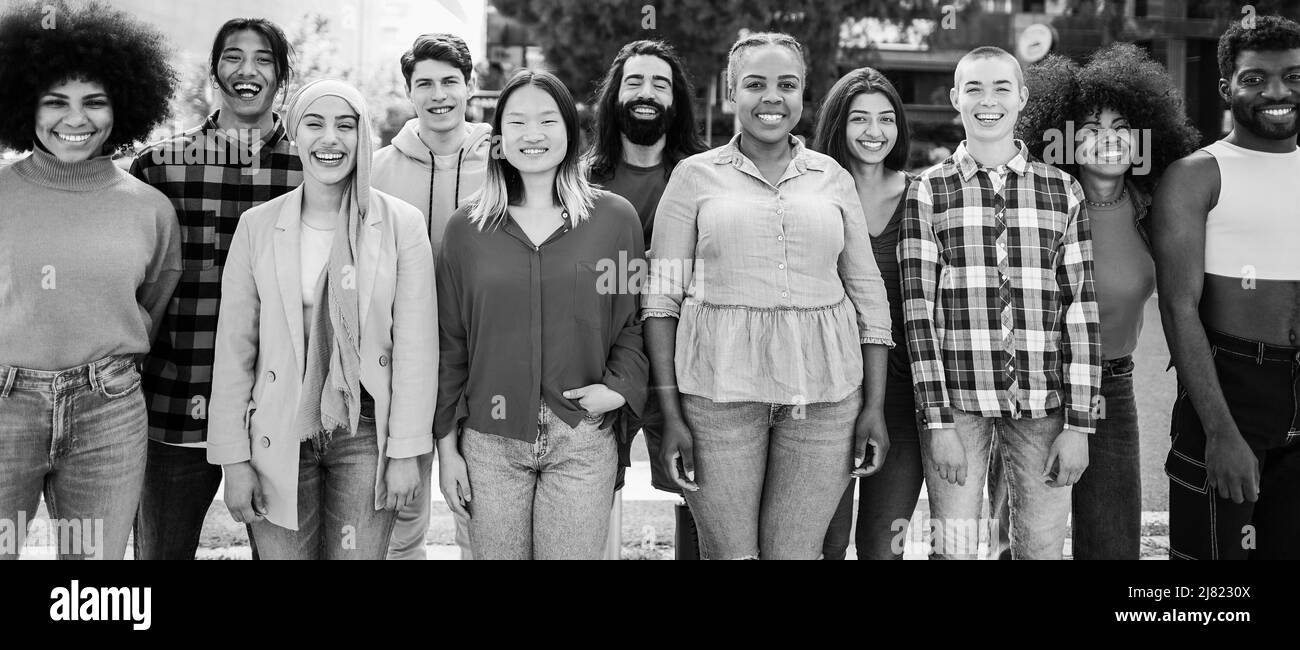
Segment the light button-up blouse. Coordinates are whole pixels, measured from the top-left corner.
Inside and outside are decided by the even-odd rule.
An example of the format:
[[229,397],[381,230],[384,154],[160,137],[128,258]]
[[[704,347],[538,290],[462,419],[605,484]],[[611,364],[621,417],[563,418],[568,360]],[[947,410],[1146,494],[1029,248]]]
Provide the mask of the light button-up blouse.
[[782,404],[833,402],[846,398],[863,384],[862,343],[893,345],[886,291],[872,253],[865,217],[851,175],[829,157],[810,150],[792,136],[793,158],[779,182],[773,186],[738,148],[739,135],[727,145],[686,159],[675,168],[658,206],[652,243],[650,277],[644,296],[642,317],[678,317],[675,360],[679,391],[721,402],[753,401]]

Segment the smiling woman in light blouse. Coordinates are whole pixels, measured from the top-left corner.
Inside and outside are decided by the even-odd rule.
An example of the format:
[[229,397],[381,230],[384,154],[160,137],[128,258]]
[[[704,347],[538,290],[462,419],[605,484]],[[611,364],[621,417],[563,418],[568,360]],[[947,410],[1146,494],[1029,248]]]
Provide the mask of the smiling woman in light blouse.
[[730,51],[727,79],[729,95],[742,129],[728,145],[683,160],[670,179],[655,217],[650,281],[642,310],[655,382],[666,419],[661,459],[672,471],[697,519],[703,556],[710,559],[817,559],[824,533],[851,476],[871,475],[881,467],[889,444],[882,412],[888,349],[893,346],[885,288],[872,254],[864,214],[851,175],[827,156],[811,151],[790,133],[802,115],[805,69],[803,50],[796,40],[784,34],[757,34],[740,39]]

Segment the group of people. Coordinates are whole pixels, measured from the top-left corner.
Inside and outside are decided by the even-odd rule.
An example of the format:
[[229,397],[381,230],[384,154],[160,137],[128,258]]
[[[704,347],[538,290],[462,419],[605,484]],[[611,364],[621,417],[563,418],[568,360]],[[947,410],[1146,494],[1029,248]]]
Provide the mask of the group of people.
[[434,465],[466,559],[600,558],[634,435],[645,431],[654,487],[684,495],[705,559],[843,559],[855,524],[858,558],[897,559],[924,482],[929,496],[933,558],[976,558],[985,497],[1003,535],[989,536],[995,556],[1060,559],[1072,511],[1074,558],[1135,559],[1140,555],[1141,493],[1132,357],[1155,288],[1179,381],[1168,458],[1172,558],[1293,558],[1300,538],[1300,460],[1294,376],[1300,369],[1300,261],[1289,252],[1300,239],[1297,132],[1300,101],[1300,24],[1271,16],[1230,28],[1219,41],[1220,93],[1234,120],[1228,136],[1202,149],[1169,75],[1137,47],[1123,43],[1095,52],[1083,66],[1055,56],[1026,70],[1001,48],[977,47],[958,62],[950,95],[966,138],[941,164],[912,173],[906,108],[886,75],[867,67],[849,72],[823,97],[811,139],[792,135],[804,112],[807,58],[801,43],[781,33],[746,34],[729,49],[725,80],[739,129],[729,143],[708,151],[696,128],[690,77],[669,44],[639,40],[621,48],[596,94],[594,144],[583,152],[576,100],[554,74],[521,69],[502,87],[491,125],[466,122],[474,66],[464,41],[450,33],[421,35],[399,61],[415,116],[378,152],[364,96],[342,80],[312,80],[275,110],[292,73],[291,46],[280,28],[266,19],[231,19],[215,34],[210,79],[223,102],[203,125],[143,149],[124,173],[111,156],[160,124],[176,82],[160,32],[125,13],[95,5],[60,16],[59,29],[43,30],[40,4],[21,4],[0,18],[1,145],[32,153],[0,172],[0,518],[31,520],[42,491],[51,518],[102,521],[103,546],[59,556],[123,558],[133,529],[136,559],[193,559],[205,516],[224,478],[224,502],[261,559],[423,559]]

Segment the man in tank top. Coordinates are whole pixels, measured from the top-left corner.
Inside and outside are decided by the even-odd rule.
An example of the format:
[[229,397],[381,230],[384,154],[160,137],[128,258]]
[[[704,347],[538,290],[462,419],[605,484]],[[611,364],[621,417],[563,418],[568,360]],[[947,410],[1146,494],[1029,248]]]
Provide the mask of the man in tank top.
[[1271,559],[1300,557],[1300,435],[1295,378],[1300,370],[1300,152],[1297,148],[1300,99],[1300,24],[1273,16],[1259,18],[1252,27],[1234,23],[1218,41],[1219,93],[1232,109],[1233,129],[1226,137],[1171,165],[1152,206],[1161,316],[1180,384],[1171,426],[1172,446],[1165,467],[1170,480],[1170,554],[1178,559]]

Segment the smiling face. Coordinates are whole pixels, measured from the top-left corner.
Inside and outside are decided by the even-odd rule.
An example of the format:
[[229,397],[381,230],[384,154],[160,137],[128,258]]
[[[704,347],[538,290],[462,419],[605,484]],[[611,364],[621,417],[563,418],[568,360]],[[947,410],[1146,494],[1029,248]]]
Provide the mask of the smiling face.
[[1014,129],[1019,113],[1025,106],[1028,96],[1027,90],[1021,81],[1017,63],[1008,57],[995,56],[966,59],[960,62],[955,73],[956,86],[950,91],[950,99],[953,106],[959,112],[967,138],[989,143],[1009,141],[1013,138]]
[[35,133],[37,141],[62,162],[80,162],[100,154],[112,130],[114,117],[111,100],[101,83],[82,80],[75,80],[56,84],[39,97],[36,108]]
[[1129,122],[1125,117],[1112,109],[1108,108],[1095,111],[1083,121],[1076,132],[1076,157],[1082,173],[1105,178],[1121,177],[1132,167],[1133,145],[1133,136]]
[[773,144],[785,141],[802,116],[803,104],[804,68],[798,56],[790,48],[774,45],[765,45],[743,51],[731,99],[734,104],[744,135],[764,143]]
[[898,139],[898,129],[896,112],[887,96],[878,92],[870,92],[856,95],[849,108],[845,133],[848,151],[853,158],[865,164],[881,164],[893,149]]
[[1294,139],[1300,129],[1296,108],[1300,103],[1300,49],[1277,51],[1242,51],[1237,58],[1237,69],[1230,81],[1220,83],[1221,94],[1230,105],[1234,121],[1244,129],[1261,138],[1273,140]]
[[217,67],[217,82],[222,91],[226,107],[246,122],[257,122],[271,111],[280,82],[276,75],[274,59],[270,45],[257,31],[243,30],[229,34],[223,47]]
[[528,84],[513,92],[502,107],[501,138],[503,153],[507,161],[522,174],[554,173],[564,159],[568,145],[568,138],[565,123],[556,101],[545,90]]
[[461,70],[442,60],[424,59],[417,62],[412,70],[411,83],[408,95],[419,119],[421,128],[429,132],[445,133],[461,127],[465,120],[467,101],[473,90]]
[[624,63],[622,80],[619,87],[617,117],[620,132],[637,145],[652,145],[664,136],[676,114],[673,102],[673,75],[671,66],[660,57],[649,55],[637,55],[629,58]]
[[322,185],[331,185],[348,180],[356,166],[356,154],[358,146],[358,115],[347,102],[338,96],[328,95],[315,100],[307,108],[295,132],[295,140],[305,173]]

